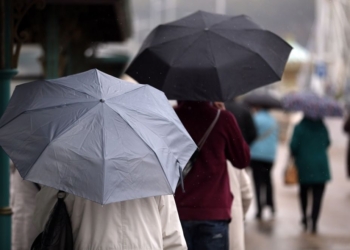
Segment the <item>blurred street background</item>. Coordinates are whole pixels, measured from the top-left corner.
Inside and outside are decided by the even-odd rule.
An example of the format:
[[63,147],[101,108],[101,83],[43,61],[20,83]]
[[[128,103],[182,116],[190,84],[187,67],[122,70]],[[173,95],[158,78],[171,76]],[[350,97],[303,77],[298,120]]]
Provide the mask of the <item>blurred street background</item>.
[[[286,142],[281,142],[278,151],[278,157],[273,171],[275,190],[277,212],[274,218],[266,212],[267,221],[258,221],[254,219],[255,211],[255,206],[251,206],[246,219],[246,246],[248,250],[259,249],[308,250],[345,250],[350,249],[349,225],[350,215],[347,208],[350,204],[349,180],[346,177],[346,169],[345,164],[347,137],[342,131],[342,121],[339,119],[327,119],[326,124],[329,129],[332,145],[329,151],[329,155],[331,168],[332,180],[327,187],[323,203],[322,214],[319,224],[319,235],[304,234],[300,221],[298,197],[298,186],[286,186],[283,182],[283,174],[286,162],[289,152]],[[294,122],[301,118],[299,115],[294,115]]]

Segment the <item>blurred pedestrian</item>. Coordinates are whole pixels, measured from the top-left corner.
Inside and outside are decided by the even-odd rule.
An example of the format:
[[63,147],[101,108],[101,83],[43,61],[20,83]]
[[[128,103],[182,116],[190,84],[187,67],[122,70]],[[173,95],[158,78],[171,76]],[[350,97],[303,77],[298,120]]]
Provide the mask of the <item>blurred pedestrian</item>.
[[239,126],[243,136],[248,145],[252,145],[250,144],[255,140],[257,136],[257,132],[255,126],[251,113],[248,107],[243,104],[236,101],[232,101],[230,102],[226,102],[225,104],[226,110],[230,111],[235,117]]
[[274,163],[276,155],[278,140],[278,125],[276,121],[265,108],[258,107],[253,110],[255,112],[253,117],[258,136],[251,145],[251,160],[250,165],[252,170],[255,189],[257,210],[256,218],[261,220],[263,209],[266,206],[270,208],[272,214],[275,214],[275,209],[273,189],[273,184],[271,178],[271,173]]
[[[249,163],[249,149],[242,136],[234,116],[227,111],[222,110],[214,127],[203,146],[191,170],[186,177],[184,181],[185,192],[178,188],[175,195],[175,198],[186,240],[189,250],[225,250],[229,249],[229,236],[228,231],[231,218],[231,211],[233,196],[230,190],[229,178],[227,169],[226,158],[230,161],[235,168],[245,168]],[[209,102],[186,101],[181,103],[175,110],[183,124],[197,145],[217,115],[217,107],[212,106]]]
[[[74,249],[78,250],[87,249],[91,250],[124,249],[133,249],[137,250],[154,249],[158,250],[163,249],[168,250],[187,249],[176,207],[173,195],[168,195],[144,198],[112,203],[102,206],[94,202],[70,194],[66,194],[65,201],[71,220],[74,243]],[[43,187],[36,197],[35,226],[36,235],[43,231],[52,210],[57,200],[57,192],[59,191],[49,187]]]
[[[307,231],[309,219],[311,219],[311,230],[313,233],[317,233],[317,224],[321,208],[322,200],[325,189],[326,182],[330,180],[330,174],[327,150],[330,145],[330,141],[326,127],[321,119],[316,120],[304,117],[300,123],[295,126],[290,146],[291,152],[298,170],[299,182],[299,194],[302,216],[301,223]],[[309,193],[312,193],[312,207],[311,218],[307,215],[307,208],[309,197]]]
[[[349,179],[350,177],[350,136],[348,140],[347,155],[347,173]],[[350,116],[349,114],[344,124],[344,128],[343,126],[344,131],[348,134],[349,137],[350,135]]]

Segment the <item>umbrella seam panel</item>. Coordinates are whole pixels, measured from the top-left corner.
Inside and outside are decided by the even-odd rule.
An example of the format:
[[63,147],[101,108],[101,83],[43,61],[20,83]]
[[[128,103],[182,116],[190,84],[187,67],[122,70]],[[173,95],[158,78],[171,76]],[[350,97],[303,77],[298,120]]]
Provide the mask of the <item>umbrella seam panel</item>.
[[193,35],[200,33],[201,33],[201,30],[200,30],[197,32],[189,34],[179,37],[175,38],[175,39],[159,43],[152,46],[147,47],[146,49],[149,49],[156,48],[161,45],[165,45],[169,43],[176,42],[181,39],[186,38]]
[[[63,87],[69,89],[73,90],[86,95],[90,96],[90,97],[98,99],[97,97],[93,96],[92,95],[87,93],[80,90],[78,90],[74,88],[61,84],[57,82],[53,82],[49,80],[43,80],[46,82],[52,84],[58,85]],[[61,78],[56,78],[58,79],[54,79],[52,80],[57,80]]]
[[[159,164],[163,173],[169,188],[173,192],[171,185],[169,181],[161,163],[157,154],[154,149],[150,147],[146,141],[144,139],[125,118],[126,117],[123,117],[122,113],[118,112],[112,108],[107,105],[113,112],[115,112],[123,118],[123,119],[130,127],[142,140],[147,146],[148,147],[149,147],[151,151],[153,151],[159,162]],[[169,152],[173,155],[174,159],[176,159],[176,158],[170,150]],[[124,106],[120,106],[119,104],[119,106],[124,108]]]
[[[104,122],[104,117],[103,115],[102,124],[102,159],[103,163],[102,164],[103,174],[104,184],[106,179],[105,162],[105,139]],[[97,80],[99,88],[100,88],[101,98],[103,98],[102,85],[98,70],[95,70],[95,73]],[[102,185],[102,201],[104,204],[104,199],[105,187],[106,186]],[[104,109],[105,104],[101,107]]]
[[278,79],[281,79],[281,77],[279,77],[275,71],[271,67],[263,57],[257,52],[240,44],[238,44],[238,43],[231,40],[215,32],[212,32],[212,34],[214,34],[218,36],[235,44],[240,47],[244,48],[244,49],[253,53],[254,54],[258,55],[267,66],[271,69],[273,70],[271,70],[275,75],[275,77],[276,75]]
[[203,35],[204,34],[200,34],[191,44],[189,44],[187,48],[179,55],[175,58],[173,60],[170,64],[169,62],[169,66],[173,67],[182,57],[193,45],[194,47],[194,45]]
[[38,157],[32,165],[24,175],[23,178],[25,178],[40,158],[45,150],[46,150],[48,146],[62,135],[68,131],[79,121],[83,118],[95,108],[96,108],[99,103],[98,103],[89,110],[85,113],[78,119],[74,122],[68,127],[59,134],[52,140],[47,144]]

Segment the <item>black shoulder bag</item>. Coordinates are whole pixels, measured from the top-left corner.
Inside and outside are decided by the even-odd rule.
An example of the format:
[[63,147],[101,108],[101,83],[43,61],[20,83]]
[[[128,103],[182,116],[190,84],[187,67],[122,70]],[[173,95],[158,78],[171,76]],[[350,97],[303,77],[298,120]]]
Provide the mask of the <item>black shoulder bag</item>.
[[66,193],[60,190],[57,194],[57,201],[51,213],[47,223],[46,223],[44,231],[38,235],[32,245],[31,250],[73,250],[73,239],[72,228],[70,219],[64,200]]

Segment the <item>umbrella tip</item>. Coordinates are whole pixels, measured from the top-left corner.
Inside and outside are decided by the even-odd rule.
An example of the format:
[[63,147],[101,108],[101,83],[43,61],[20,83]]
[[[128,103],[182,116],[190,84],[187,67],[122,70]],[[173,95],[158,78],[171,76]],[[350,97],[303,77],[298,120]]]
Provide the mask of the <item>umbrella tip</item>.
[[100,102],[103,103],[106,101],[104,99],[100,99]]

